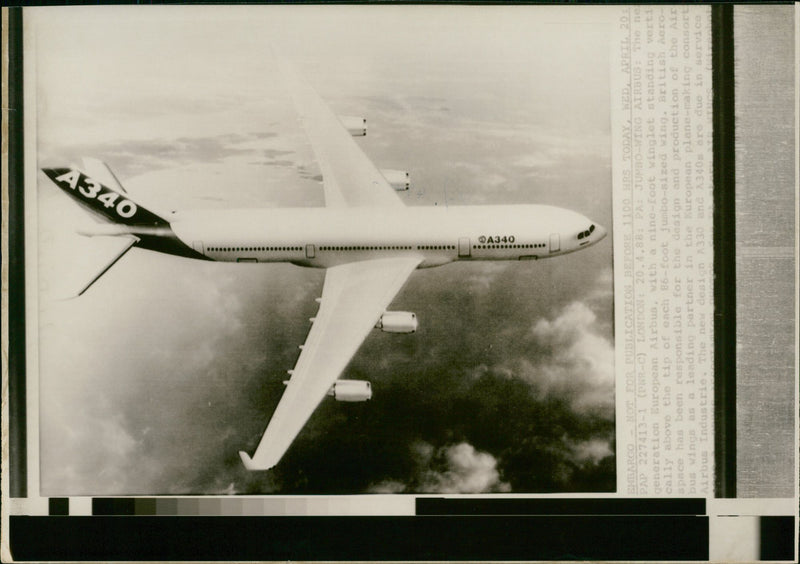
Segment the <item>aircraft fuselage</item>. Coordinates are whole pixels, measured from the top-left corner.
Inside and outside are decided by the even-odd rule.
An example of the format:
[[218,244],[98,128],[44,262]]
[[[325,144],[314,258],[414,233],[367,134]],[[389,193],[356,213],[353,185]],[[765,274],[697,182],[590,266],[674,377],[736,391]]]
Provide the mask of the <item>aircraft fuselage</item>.
[[576,251],[600,241],[606,234],[606,230],[581,214],[561,208],[538,205],[409,207],[395,209],[353,208],[298,208],[189,211],[175,213],[169,219],[172,230],[183,243],[207,259],[228,262],[288,262],[302,266],[325,268],[354,261],[410,255],[425,257],[419,268],[436,266],[458,260],[509,260],[549,258]]

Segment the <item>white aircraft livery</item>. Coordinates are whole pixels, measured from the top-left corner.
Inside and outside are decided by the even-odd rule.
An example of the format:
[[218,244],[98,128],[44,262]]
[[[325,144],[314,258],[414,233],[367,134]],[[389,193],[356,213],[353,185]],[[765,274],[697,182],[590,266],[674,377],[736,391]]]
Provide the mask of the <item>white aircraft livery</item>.
[[47,168],[42,171],[60,188],[98,219],[97,225],[81,234],[117,242],[110,255],[77,292],[81,295],[132,247],[201,260],[256,263],[288,262],[303,267],[327,268],[319,309],[279,403],[253,456],[238,452],[247,470],[266,470],[276,466],[326,394],[344,402],[367,401],[373,394],[368,381],[338,379],[360,346],[374,328],[393,333],[414,333],[418,323],[415,313],[386,310],[414,269],[438,266],[457,261],[545,259],[589,248],[607,236],[606,229],[580,214],[566,209],[540,205],[406,207],[397,193],[408,189],[408,175],[402,171],[379,171],[351,137],[366,134],[365,120],[337,117],[310,86],[304,82],[284,62],[282,70],[323,175],[325,207],[199,211],[180,211],[159,215],[134,202],[106,164],[94,159],[84,159],[82,168]]

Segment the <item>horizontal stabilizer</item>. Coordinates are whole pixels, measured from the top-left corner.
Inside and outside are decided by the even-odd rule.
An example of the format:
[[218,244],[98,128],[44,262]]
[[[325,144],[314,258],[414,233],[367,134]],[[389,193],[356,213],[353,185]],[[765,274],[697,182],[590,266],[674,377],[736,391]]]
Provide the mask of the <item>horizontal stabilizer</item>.
[[68,298],[80,296],[84,293],[130,250],[139,239],[129,234],[119,236],[100,236],[89,238],[81,238],[81,243],[70,269],[59,294]]

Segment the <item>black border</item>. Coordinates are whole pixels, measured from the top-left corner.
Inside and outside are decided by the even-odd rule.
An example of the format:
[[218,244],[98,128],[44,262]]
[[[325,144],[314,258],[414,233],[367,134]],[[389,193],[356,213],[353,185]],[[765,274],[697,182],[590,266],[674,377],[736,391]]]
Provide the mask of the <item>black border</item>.
[[715,480],[716,498],[736,498],[736,276],[735,253],[735,104],[734,57],[734,6],[730,4],[714,4],[711,9],[712,31],[713,145],[713,182],[714,322]]
[[760,544],[760,550],[759,559],[763,561],[773,561],[777,560],[788,561],[793,561],[795,557],[795,518],[792,516],[766,516],[760,518],[759,522]]
[[9,442],[9,497],[25,497],[27,493],[27,454],[26,433],[27,423],[26,400],[26,344],[25,321],[24,172],[23,41],[22,7],[8,8],[8,107],[8,224],[8,376]]
[[597,516],[624,515],[644,515],[675,516],[682,515],[701,516],[706,514],[706,498],[481,498],[469,497],[455,498],[433,497],[420,497],[415,499],[416,515],[457,516],[472,515],[476,516],[499,515],[551,515],[593,515]]
[[631,516],[545,516],[443,517],[421,516],[399,517],[39,517],[18,516],[10,519],[10,531],[14,544],[13,557],[19,561],[203,560],[207,561],[254,560],[402,560],[516,560],[562,560],[695,561],[708,559],[709,534],[708,517],[635,515]]

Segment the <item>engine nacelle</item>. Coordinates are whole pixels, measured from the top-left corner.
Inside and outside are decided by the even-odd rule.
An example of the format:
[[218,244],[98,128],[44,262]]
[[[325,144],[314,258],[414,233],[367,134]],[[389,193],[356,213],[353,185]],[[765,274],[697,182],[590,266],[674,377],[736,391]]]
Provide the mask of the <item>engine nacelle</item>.
[[370,400],[372,396],[372,391],[370,381],[350,380],[337,380],[329,390],[328,395],[333,396],[336,401],[351,402],[362,402]]
[[366,118],[354,116],[339,116],[339,119],[347,131],[353,136],[365,136],[367,132]]
[[393,189],[397,191],[405,191],[410,189],[410,177],[407,171],[388,169],[381,169],[381,172]]
[[412,333],[416,332],[418,326],[418,322],[415,314],[411,312],[394,312],[386,311],[381,317],[375,327],[380,329],[385,332],[394,333]]

